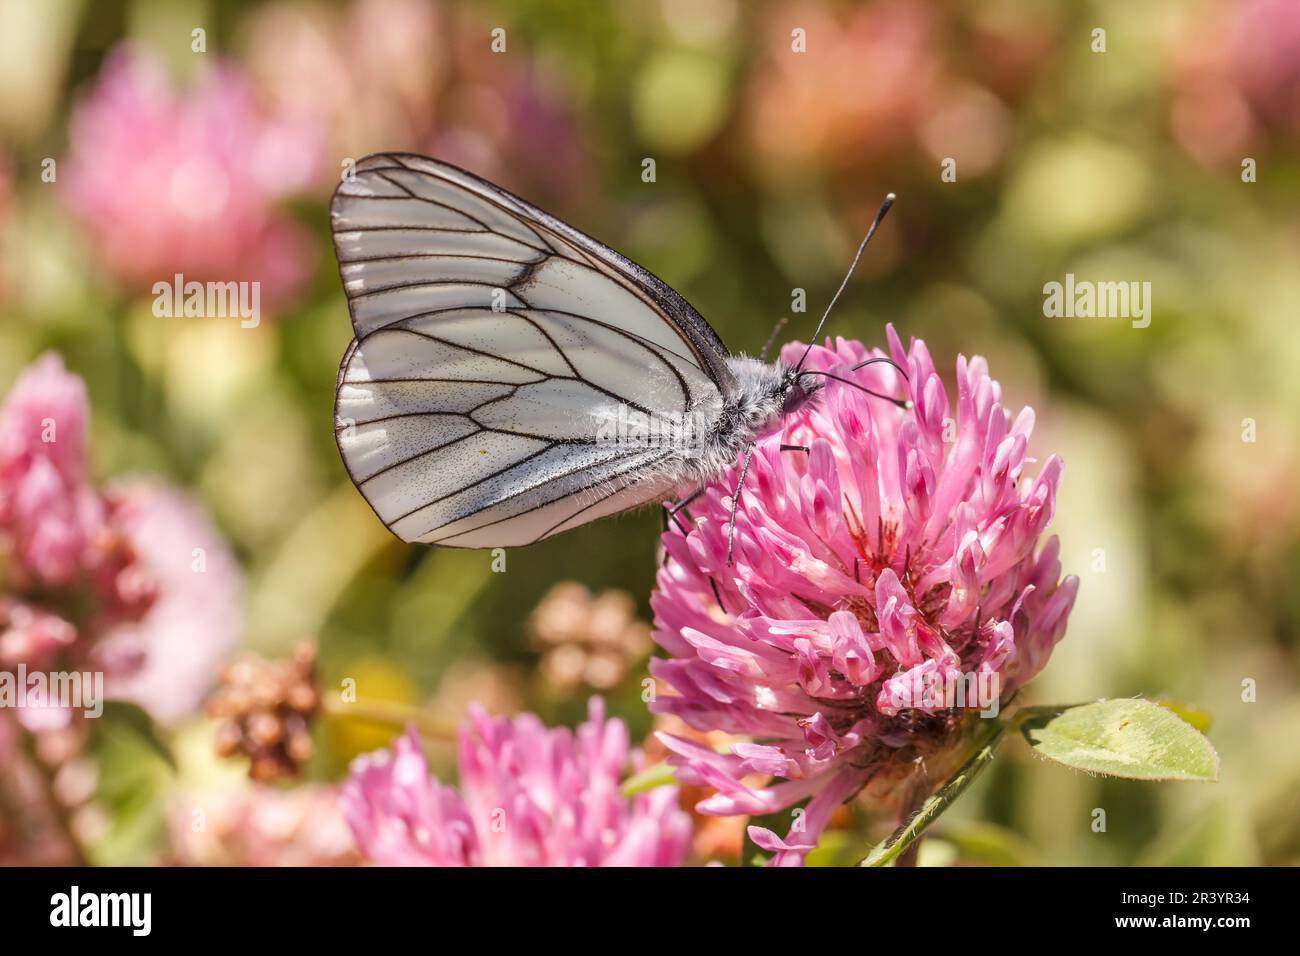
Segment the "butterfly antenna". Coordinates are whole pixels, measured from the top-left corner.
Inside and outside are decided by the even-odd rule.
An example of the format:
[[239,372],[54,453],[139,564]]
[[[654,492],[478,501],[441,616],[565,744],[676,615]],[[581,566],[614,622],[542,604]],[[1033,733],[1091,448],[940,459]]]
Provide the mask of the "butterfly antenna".
[[875,233],[881,222],[892,206],[896,198],[895,194],[891,192],[886,196],[865,236],[859,246],[848,271],[827,307],[816,328],[803,355],[795,368],[796,372],[800,371],[814,344],[818,341],[823,327],[829,315],[851,278],[866,247]]
[[875,397],[888,401],[904,411],[913,408],[910,400],[899,399],[880,393],[849,379],[839,376],[827,371],[817,370],[812,370],[804,374],[821,375],[857,389]]
[[[905,411],[913,406],[910,400],[901,400],[877,392],[861,384],[826,371],[813,370],[805,374],[822,375],[858,389],[876,397],[889,401]],[[902,377],[906,382],[910,380],[905,370],[890,358],[877,356],[860,362],[850,367],[849,371],[856,371],[873,364],[887,364],[893,367]]]
[[906,371],[890,358],[882,357],[876,357],[862,361],[849,369],[855,371],[870,365],[883,363],[891,365],[905,380],[909,380]]
[[781,317],[777,322],[768,338],[759,353],[758,359],[765,362],[768,351],[774,343],[779,333],[789,321],[788,317]]

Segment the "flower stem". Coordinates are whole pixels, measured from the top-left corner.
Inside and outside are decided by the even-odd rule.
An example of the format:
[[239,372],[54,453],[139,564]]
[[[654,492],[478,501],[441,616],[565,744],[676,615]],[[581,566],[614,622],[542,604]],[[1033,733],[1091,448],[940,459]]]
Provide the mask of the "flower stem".
[[[899,815],[899,827],[903,826],[920,810],[928,796],[929,783],[924,769],[920,769],[906,785],[906,792]],[[920,848],[924,838],[922,834],[918,834],[907,849],[903,850],[896,858],[895,867],[916,867]]]
[[621,793],[623,797],[632,797],[659,787],[676,783],[673,767],[666,760],[646,768],[626,779],[622,784]]
[[882,867],[895,860],[919,840],[924,831],[940,817],[969,786],[991,761],[998,746],[1009,725],[1001,720],[993,720],[991,725],[980,733],[973,745],[971,754],[963,764],[935,794],[931,796],[886,839],[872,849],[858,865],[868,867]]

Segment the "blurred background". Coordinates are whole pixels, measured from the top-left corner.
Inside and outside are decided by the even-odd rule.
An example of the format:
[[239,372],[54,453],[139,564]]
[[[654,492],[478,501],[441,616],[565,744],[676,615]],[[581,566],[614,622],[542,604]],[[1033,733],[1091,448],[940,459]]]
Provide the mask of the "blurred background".
[[[135,561],[169,533],[207,540],[205,578],[169,581],[165,547],[153,571],[159,595],[131,626],[146,663],[118,686],[122,702],[93,725],[30,731],[1,723],[0,862],[348,863],[354,856],[331,789],[355,754],[385,745],[416,708],[435,739],[477,700],[498,714],[527,709],[572,726],[599,692],[642,740],[653,726],[641,698],[660,517],[652,511],[605,521],[507,556],[500,574],[488,553],[411,548],[390,537],[346,478],[331,435],[334,376],[351,331],[328,235],[328,197],[347,161],[377,150],[414,150],[450,160],[500,183],[642,263],[690,299],[734,351],[757,351],[782,315],[787,339],[809,335],[885,191],[900,198],[831,321],[830,332],[882,345],[884,322],[926,340],[941,371],[963,354],[984,354],[1009,406],[1033,405],[1039,418],[1030,453],[1067,462],[1056,519],[1065,569],[1083,579],[1068,634],[1027,699],[1054,703],[1137,694],[1178,700],[1208,712],[1223,765],[1220,783],[1201,787],[1105,781],[1037,762],[1015,741],[926,842],[922,863],[1300,863],[1300,6],[1292,0],[743,2],[739,0],[664,0],[635,4],[405,0],[335,2],[0,2],[0,391],[50,350],[87,384],[90,480],[137,510]],[[202,711],[224,661],[241,650],[281,659],[308,641],[323,688],[355,687],[371,716],[322,714],[300,752],[301,781],[251,783],[247,764],[214,757],[217,723]],[[1043,285],[1066,277],[1152,283],[1149,327],[1121,318],[1045,317]],[[261,282],[261,321],[154,315],[152,284],[185,278]],[[814,863],[865,848],[890,822],[846,815]],[[700,825],[695,857],[735,861],[743,820]],[[449,746],[430,753],[444,780],[455,771]]]

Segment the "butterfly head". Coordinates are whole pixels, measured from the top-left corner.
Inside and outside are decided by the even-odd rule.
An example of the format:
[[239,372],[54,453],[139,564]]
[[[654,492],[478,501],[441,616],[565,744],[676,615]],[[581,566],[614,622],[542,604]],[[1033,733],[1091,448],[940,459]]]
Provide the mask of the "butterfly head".
[[781,414],[785,415],[795,412],[817,394],[823,386],[823,381],[813,374],[791,367],[784,371],[780,380]]
[[823,388],[823,379],[810,371],[803,371],[779,362],[770,364],[745,356],[735,356],[727,359],[737,382],[737,388],[730,402],[731,407],[726,417],[742,425],[747,434],[761,433],[777,425],[784,416],[802,407]]

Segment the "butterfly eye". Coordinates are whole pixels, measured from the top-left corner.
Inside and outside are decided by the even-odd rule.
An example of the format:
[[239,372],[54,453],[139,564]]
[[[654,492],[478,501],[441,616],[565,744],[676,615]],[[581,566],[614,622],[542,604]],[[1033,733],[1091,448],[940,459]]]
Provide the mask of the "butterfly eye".
[[791,380],[782,402],[782,414],[788,414],[796,410],[808,400],[809,392],[804,386],[799,377]]

